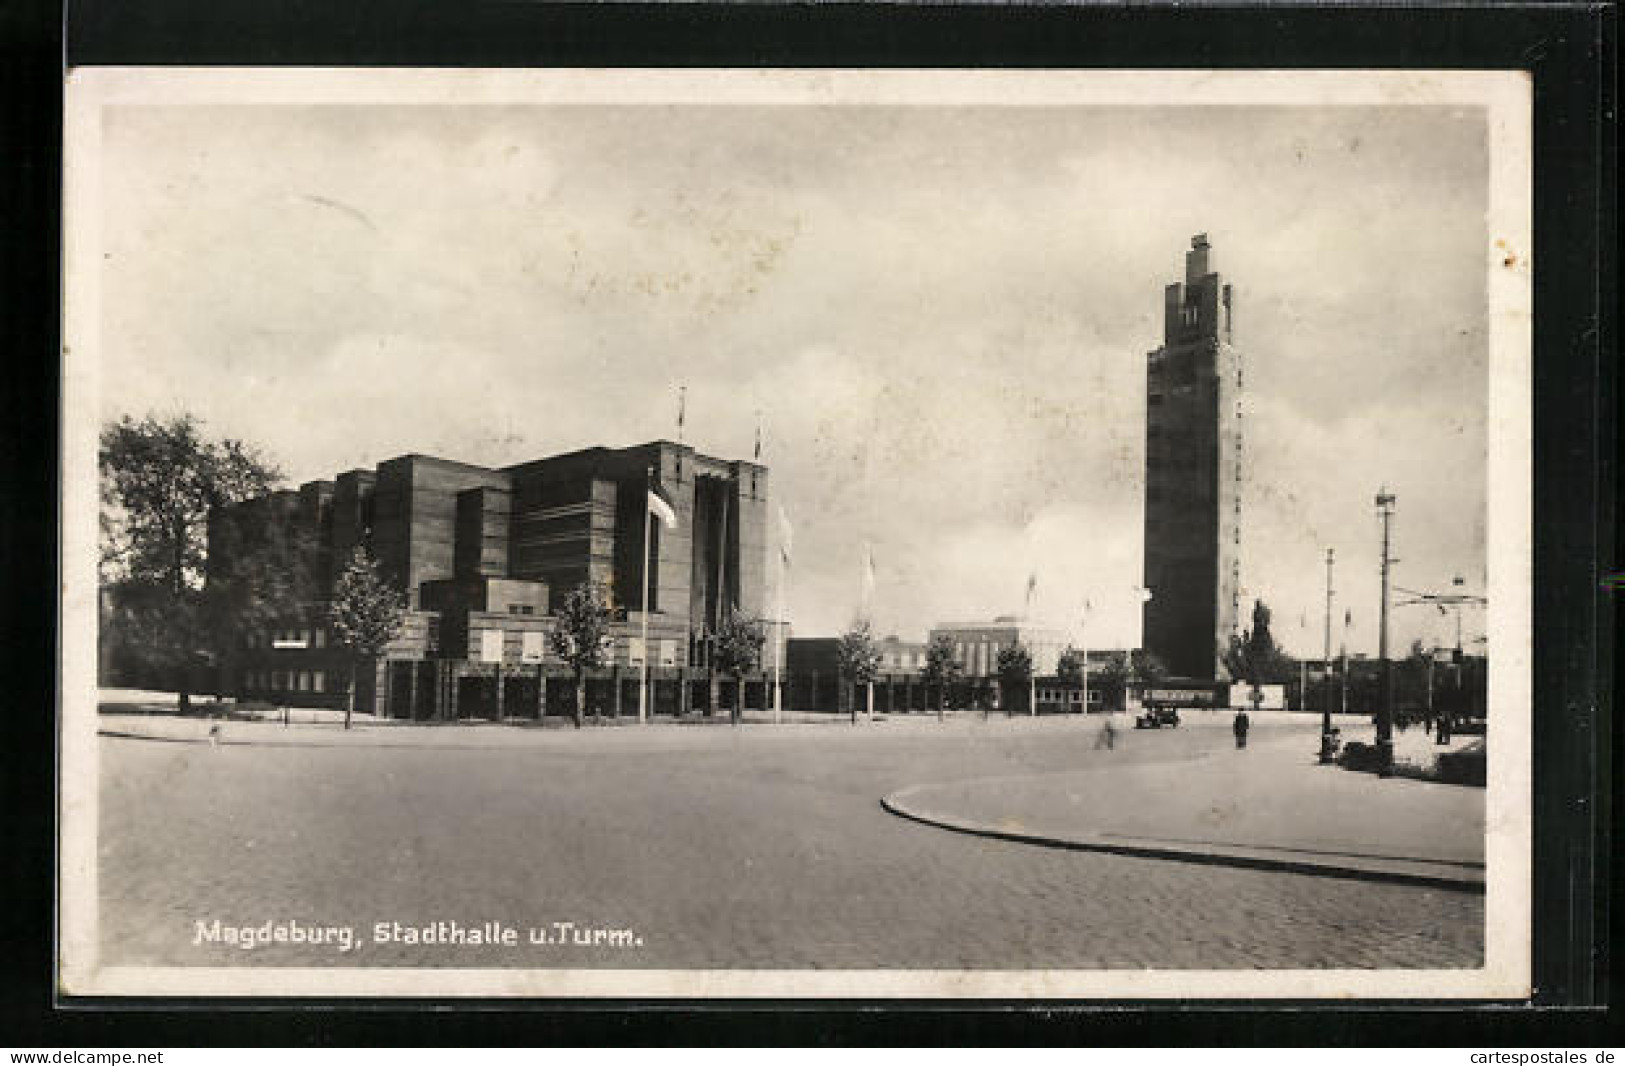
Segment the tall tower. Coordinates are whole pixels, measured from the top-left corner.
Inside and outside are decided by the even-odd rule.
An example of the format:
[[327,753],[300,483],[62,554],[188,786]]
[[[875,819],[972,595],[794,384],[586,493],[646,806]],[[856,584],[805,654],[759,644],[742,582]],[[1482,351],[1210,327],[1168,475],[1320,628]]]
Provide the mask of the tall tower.
[[1242,360],[1232,344],[1232,291],[1216,270],[1207,234],[1198,234],[1186,255],[1184,281],[1168,285],[1165,291],[1165,336],[1163,346],[1148,354],[1144,582],[1152,595],[1143,608],[1143,644],[1178,677],[1207,680],[1223,677],[1222,650],[1236,630],[1240,608],[1239,560],[1242,498]]

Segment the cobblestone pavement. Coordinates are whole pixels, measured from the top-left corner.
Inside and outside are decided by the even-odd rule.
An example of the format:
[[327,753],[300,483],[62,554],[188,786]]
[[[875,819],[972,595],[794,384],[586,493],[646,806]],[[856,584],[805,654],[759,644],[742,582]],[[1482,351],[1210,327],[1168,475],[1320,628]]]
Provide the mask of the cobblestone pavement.
[[[1483,963],[1483,898],[1465,893],[1043,848],[944,832],[885,814],[877,798],[914,782],[1187,758],[1230,741],[1227,730],[1198,728],[1133,735],[1115,751],[1097,751],[1085,722],[1015,723],[938,730],[819,726],[774,730],[656,730],[628,739],[624,730],[577,734],[573,743],[482,749],[218,746],[102,738],[99,849],[103,965],[374,965],[713,968],[1264,968],[1475,967]],[[230,927],[279,922],[352,927],[362,946],[346,954],[327,946],[194,944],[197,921]],[[374,922],[501,922],[517,930],[516,947],[430,946],[372,942]],[[528,930],[567,921],[579,928],[631,929],[625,945],[529,944]]]

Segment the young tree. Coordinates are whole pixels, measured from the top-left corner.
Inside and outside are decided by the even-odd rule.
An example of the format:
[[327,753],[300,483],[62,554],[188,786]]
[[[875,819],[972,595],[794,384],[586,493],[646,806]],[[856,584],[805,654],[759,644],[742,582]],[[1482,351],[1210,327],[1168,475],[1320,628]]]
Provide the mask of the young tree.
[[202,600],[210,512],[271,491],[281,477],[275,466],[240,441],[205,439],[200,421],[187,413],[162,420],[150,415],[138,423],[127,416],[102,428],[99,451],[101,510],[101,575],[104,586],[117,587],[138,618],[129,620],[144,636],[136,643],[156,660],[152,664],[176,686],[181,711],[190,710],[191,670],[207,653],[207,629]]
[[841,689],[842,697],[848,700],[852,722],[856,724],[857,708],[852,685],[866,685],[872,682],[878,671],[881,655],[873,636],[869,620],[859,620],[839,638],[837,648],[837,659],[843,682]]
[[939,634],[930,641],[925,654],[925,664],[921,676],[927,685],[936,685],[938,692],[938,716],[940,721],[945,713],[949,686],[962,675],[962,667],[958,660],[954,643],[947,634]]
[[356,661],[350,681],[343,728],[349,730],[356,697],[356,679],[362,665],[375,669],[377,661],[401,629],[405,608],[404,595],[383,580],[375,562],[364,547],[358,547],[335,583],[329,610],[335,641],[350,650]]
[[576,696],[573,720],[576,728],[582,728],[586,701],[586,672],[603,666],[605,659],[605,647],[609,640],[612,612],[602,586],[592,582],[586,582],[569,592],[555,615],[556,624],[549,636],[551,647],[573,669],[576,686]]
[[1295,664],[1277,645],[1270,631],[1271,611],[1261,599],[1254,603],[1251,627],[1232,639],[1224,655],[1224,664],[1233,679],[1244,681],[1254,685],[1285,682],[1295,676]]
[[1014,643],[1001,647],[997,654],[996,669],[1004,691],[1003,696],[1007,717],[1013,713],[1014,693],[1019,689],[1025,691],[1033,675],[1033,661],[1029,651],[1023,644]]
[[765,629],[761,621],[733,611],[715,634],[714,653],[716,668],[735,679],[736,699],[731,717],[736,726],[741,721],[745,700],[744,675],[757,668],[766,639]]

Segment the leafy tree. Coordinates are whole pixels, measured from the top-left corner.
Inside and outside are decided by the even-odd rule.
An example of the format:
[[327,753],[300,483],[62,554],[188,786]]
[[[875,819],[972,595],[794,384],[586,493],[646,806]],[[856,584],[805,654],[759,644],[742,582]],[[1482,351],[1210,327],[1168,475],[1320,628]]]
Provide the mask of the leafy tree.
[[400,630],[405,612],[405,599],[402,593],[387,583],[379,572],[376,563],[364,547],[358,547],[336,581],[329,607],[329,616],[336,642],[351,651],[357,661],[350,680],[344,727],[350,728],[356,693],[356,676],[363,665],[373,667]]
[[856,722],[857,708],[852,685],[869,685],[877,674],[881,658],[881,653],[873,636],[870,621],[861,618],[853,624],[851,628],[840,636],[837,646],[837,659],[840,672],[845,682],[841,689],[843,697],[848,699],[852,721]]
[[317,552],[315,531],[301,519],[297,506],[285,506],[275,497],[266,497],[216,511],[210,518],[208,530],[208,562],[202,606],[206,632],[221,666],[228,666],[241,656],[248,633],[262,632],[293,617],[303,617],[305,606],[318,595],[314,570]]
[[949,686],[961,677],[963,670],[962,665],[958,660],[955,645],[948,634],[939,634],[932,638],[926,650],[922,678],[927,685],[936,685],[938,690],[938,711],[939,721],[944,716]]
[[1068,685],[1082,685],[1086,667],[1084,654],[1075,648],[1067,647],[1058,658],[1056,672],[1059,679]]
[[1033,675],[1033,662],[1029,650],[1021,643],[1013,643],[999,648],[996,660],[996,669],[1004,690],[1004,699],[1007,716],[1013,713],[1014,694],[1018,689],[1028,685]]
[[1168,675],[1168,668],[1160,657],[1145,649],[1136,649],[1130,654],[1129,661],[1132,681],[1139,684],[1152,684],[1164,680]]
[[735,679],[736,699],[731,717],[734,724],[738,724],[742,717],[745,699],[744,675],[757,668],[766,639],[765,629],[761,621],[733,610],[714,635],[714,661],[716,668]]
[[177,688],[180,710],[190,710],[191,670],[209,654],[209,628],[203,604],[209,513],[270,491],[282,478],[276,467],[239,440],[207,440],[196,417],[183,413],[165,420],[150,415],[138,422],[127,416],[102,428],[99,447],[101,576],[104,586],[117,589],[125,608],[109,617],[109,622],[130,625],[135,649]]
[[586,672],[604,666],[606,646],[610,638],[612,611],[602,586],[589,581],[582,584],[567,594],[556,615],[556,624],[549,636],[550,645],[556,654],[572,667],[576,684],[576,696],[573,720],[577,728],[582,727],[586,701]]
[[1108,659],[1097,676],[1097,683],[1102,693],[1102,699],[1106,706],[1120,710],[1126,706],[1126,693],[1130,684],[1143,685],[1154,684],[1167,676],[1167,667],[1157,655],[1143,649],[1136,649],[1131,652],[1116,652]]
[[1294,678],[1297,665],[1277,645],[1270,631],[1271,610],[1261,599],[1254,603],[1251,627],[1238,636],[1232,638],[1224,656],[1224,664],[1232,678],[1252,684],[1282,683]]
[[1125,695],[1127,688],[1133,677],[1130,653],[1116,652],[1111,655],[1103,665],[1096,678],[1096,685],[1100,691],[1103,706],[1109,709],[1122,709],[1126,704]]

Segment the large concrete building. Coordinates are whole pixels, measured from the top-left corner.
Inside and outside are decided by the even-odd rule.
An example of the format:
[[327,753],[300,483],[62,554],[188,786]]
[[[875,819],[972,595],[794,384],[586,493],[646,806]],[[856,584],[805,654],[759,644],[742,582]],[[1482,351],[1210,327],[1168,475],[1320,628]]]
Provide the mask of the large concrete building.
[[1239,557],[1242,525],[1242,417],[1243,361],[1232,342],[1233,288],[1221,281],[1208,239],[1204,233],[1193,238],[1185,259],[1184,280],[1165,289],[1165,336],[1163,345],[1148,354],[1147,375],[1144,582],[1152,595],[1143,608],[1143,644],[1177,676],[1194,679],[1222,677],[1222,653],[1237,625],[1240,607]]
[[[615,614],[611,668],[632,678],[645,659],[662,677],[708,666],[708,635],[730,610],[758,618],[763,614],[768,470],[757,463],[709,458],[684,445],[661,441],[623,449],[593,448],[497,469],[412,454],[242,504],[256,521],[294,522],[308,534],[314,596],[304,618],[252,638],[236,686],[245,695],[319,703],[339,692],[348,667],[326,632],[324,604],[335,576],[359,544],[369,546],[385,579],[406,594],[407,620],[375,678],[361,679],[358,704],[393,716],[453,717],[463,696],[496,713],[546,701],[546,665],[562,666],[549,647],[550,613],[570,590],[590,580],[606,589]],[[648,646],[642,644],[646,491],[657,485],[677,512],[675,528],[651,522]],[[533,682],[515,698],[513,682]]]

